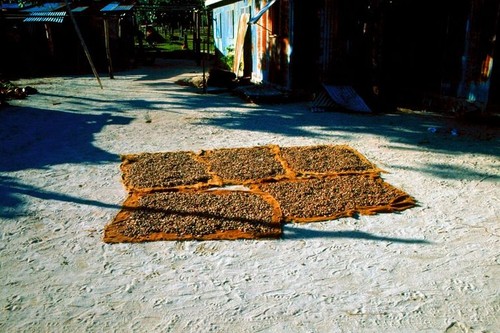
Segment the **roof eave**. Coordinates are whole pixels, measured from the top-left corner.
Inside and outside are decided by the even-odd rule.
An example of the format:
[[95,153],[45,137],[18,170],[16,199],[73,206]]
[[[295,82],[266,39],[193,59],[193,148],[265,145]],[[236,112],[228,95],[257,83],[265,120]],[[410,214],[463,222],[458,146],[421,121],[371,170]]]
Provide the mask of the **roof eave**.
[[223,6],[237,2],[243,0],[205,0],[205,6],[210,9],[211,9]]

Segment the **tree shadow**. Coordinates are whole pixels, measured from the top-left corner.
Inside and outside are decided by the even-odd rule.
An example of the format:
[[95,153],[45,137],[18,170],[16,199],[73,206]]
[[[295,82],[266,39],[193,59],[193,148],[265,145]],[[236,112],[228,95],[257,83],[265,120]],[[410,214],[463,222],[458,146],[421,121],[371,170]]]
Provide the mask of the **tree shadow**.
[[273,133],[291,137],[295,136],[349,139],[359,137],[360,134],[371,134],[387,138],[391,143],[391,148],[405,150],[430,151],[440,153],[476,153],[495,156],[500,155],[499,134],[498,128],[494,125],[464,123],[449,117],[436,115],[426,116],[401,112],[382,114],[369,114],[349,112],[311,112],[308,103],[292,103],[275,105],[260,105],[242,112],[238,110],[226,110],[220,112],[220,116],[209,119],[204,119],[203,124],[229,129],[244,130],[265,133]]
[[[460,179],[477,180],[481,181],[486,180],[496,182],[500,180],[500,174],[496,174],[479,171],[467,167],[449,164],[450,163],[427,163],[422,167],[413,167],[401,165],[393,165],[393,167],[398,169],[416,171],[421,173],[428,174],[444,179],[452,179],[456,180]],[[498,169],[498,165],[490,165],[492,170],[496,168]]]
[[[223,108],[253,109],[251,105],[229,95],[217,95],[203,94],[201,89],[192,87],[181,86],[172,82],[166,82],[163,80],[152,82],[147,82],[141,83],[141,87],[146,87],[145,91],[138,93],[131,91],[128,99],[110,99],[109,94],[105,93],[102,96],[100,91],[96,91],[94,95],[90,96],[87,94],[80,96],[74,91],[55,93],[43,92],[38,92],[38,95],[54,101],[54,105],[58,104],[63,106],[65,111],[77,112],[80,113],[86,110],[94,110],[96,103],[103,112],[122,113],[129,110],[136,111],[145,110],[146,112],[155,111],[170,113],[178,113],[188,111],[204,110],[208,108]],[[113,91],[114,88],[110,87],[105,90]],[[160,97],[165,95],[165,99]]]
[[333,231],[317,230],[301,228],[295,226],[291,228],[285,225],[283,229],[283,239],[287,239],[291,240],[302,239],[325,238],[344,238],[365,240],[374,241],[380,241],[393,243],[412,244],[419,244],[430,245],[433,243],[423,239],[405,238],[400,238],[380,236],[365,232],[356,230],[340,231]]
[[0,176],[0,218],[15,218],[23,215],[25,203],[22,196],[28,196],[45,200],[50,200],[74,203],[84,205],[108,208],[120,209],[121,205],[107,204],[99,201],[86,199],[37,188],[33,186],[20,183],[12,177]]
[[101,131],[104,126],[115,124],[128,124],[133,118],[113,115],[109,113],[95,114],[86,114],[44,109],[11,107],[4,110],[0,113],[0,153],[3,157],[0,161],[0,171],[7,172],[35,168],[39,169],[52,165],[67,163],[90,163],[94,164],[113,161],[119,161],[119,156],[110,153],[97,147],[93,143],[95,134]]
[[[139,66],[131,70],[115,73],[118,75],[124,75],[133,74],[140,72],[142,75],[135,80],[139,81],[152,81],[161,79],[162,80],[188,74],[201,74],[202,68],[201,66],[197,65],[195,61],[191,59],[157,58],[154,64],[147,66]],[[208,74],[208,68],[206,70]]]
[[[387,138],[390,143],[389,149],[421,151],[449,154],[471,153],[499,157],[500,153],[497,128],[485,125],[466,124],[438,116],[424,116],[405,113],[377,114],[364,114],[344,112],[311,113],[308,103],[298,103],[259,105],[243,102],[240,98],[227,94],[217,95],[201,94],[201,89],[180,86],[168,79],[182,74],[198,72],[200,67],[181,61],[168,61],[155,67],[137,69],[116,75],[136,75],[135,80],[145,87],[151,98],[140,95],[122,100],[106,99],[107,94],[97,93],[88,97],[69,96],[70,92],[58,94],[40,93],[50,97],[61,98],[65,110],[57,110],[22,107],[11,107],[3,109],[0,113],[0,172],[13,172],[28,169],[44,169],[51,165],[67,163],[81,163],[96,164],[110,162],[119,162],[119,156],[110,153],[94,145],[94,135],[100,132],[107,125],[127,125],[135,118],[122,115],[124,110],[139,110],[177,113],[210,109],[210,116],[193,120],[193,124],[279,135],[285,136],[347,142],[366,134]],[[430,174],[447,179],[466,177],[477,179],[489,178],[497,181],[499,177],[497,173],[478,172],[458,165],[433,163],[417,169],[402,165],[396,167]],[[4,177],[1,182],[2,201],[9,207],[23,204],[15,193],[54,198],[59,194],[31,188]],[[473,136],[486,131],[493,134],[484,136]],[[458,129],[458,137],[451,134],[451,129]],[[77,202],[79,198],[65,198]],[[165,99],[160,98],[165,92]]]
[[307,103],[293,103],[295,104],[261,105],[257,108],[241,111],[237,110],[220,111],[219,116],[203,119],[198,123],[228,129],[252,131],[259,133],[273,133],[290,137],[318,138],[325,141],[342,143],[359,140],[361,135],[371,135],[382,138],[389,142],[385,148],[404,153],[409,151],[418,152],[431,152],[435,154],[435,161],[439,161],[439,154],[458,156],[452,162],[444,163],[422,161],[422,167],[413,167],[405,165],[393,165],[394,168],[415,171],[444,179],[486,179],[490,181],[499,181],[498,167],[500,160],[492,161],[490,166],[482,164],[481,171],[475,170],[474,166],[464,166],[460,154],[488,156],[488,160],[500,156],[499,131],[496,125],[465,123],[459,120],[444,116],[410,114],[406,113],[376,114],[366,114],[347,112],[331,112],[315,113],[310,111]]

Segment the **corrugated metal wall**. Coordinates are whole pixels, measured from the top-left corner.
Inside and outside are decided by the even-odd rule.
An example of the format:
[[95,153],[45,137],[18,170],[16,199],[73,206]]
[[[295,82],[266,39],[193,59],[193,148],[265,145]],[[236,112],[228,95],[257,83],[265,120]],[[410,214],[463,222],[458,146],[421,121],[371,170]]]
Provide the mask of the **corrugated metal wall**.
[[[264,82],[269,80],[269,68],[271,60],[270,55],[270,45],[273,28],[273,19],[270,13],[275,10],[274,6],[261,17],[257,24],[253,24],[243,27],[239,27],[240,18],[247,13],[251,17],[257,14],[262,7],[268,2],[261,0],[246,0],[236,2],[218,7],[213,9],[215,46],[220,53],[225,56],[230,56],[239,52],[238,48],[242,48],[242,64],[237,72],[238,76],[250,77],[253,82]],[[241,45],[237,45],[237,39],[238,31],[242,29],[246,29],[245,37]]]
[[500,5],[498,0],[442,0],[438,2],[431,0],[404,0],[392,1],[366,0],[355,2],[347,0],[322,0],[318,13],[320,25],[319,33],[318,79],[324,82],[345,83],[353,84],[367,95],[371,94],[371,85],[384,93],[383,98],[395,104],[406,104],[410,106],[422,106],[426,99],[444,96],[462,99],[483,108],[490,96],[490,80],[495,67],[491,65],[498,56],[493,56],[495,35],[498,29]]
[[[254,82],[270,82],[295,90],[315,91],[322,83],[333,83],[353,85],[362,95],[394,104],[419,104],[430,95],[449,96],[484,103],[488,100],[490,77],[500,71],[491,65],[498,55],[493,55],[495,34],[498,30],[500,5],[498,0],[400,0],[396,1],[368,0],[357,1],[347,0],[278,0],[264,16],[247,30],[249,38],[245,44],[246,51],[244,75],[250,75]],[[228,47],[234,47],[239,16],[246,12],[255,15],[267,2],[263,0],[242,0],[214,9],[216,46],[223,54],[227,54]],[[480,71],[485,68],[489,68],[487,77]]]

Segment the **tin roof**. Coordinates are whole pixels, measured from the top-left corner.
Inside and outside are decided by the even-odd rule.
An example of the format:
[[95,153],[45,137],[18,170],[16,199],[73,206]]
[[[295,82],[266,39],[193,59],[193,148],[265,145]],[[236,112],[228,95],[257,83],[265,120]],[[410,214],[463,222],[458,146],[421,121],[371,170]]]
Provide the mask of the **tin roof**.
[[31,6],[31,4],[29,3],[24,4],[12,3],[2,3],[4,4],[0,4],[0,8],[3,10],[10,10],[23,9],[23,8]]
[[112,2],[107,5],[100,10],[102,12],[109,12],[124,11],[128,11],[130,10],[135,6],[131,5],[120,5],[120,3],[116,3]]
[[343,108],[351,111],[364,112],[368,113],[372,111],[362,98],[357,93],[352,86],[336,86],[323,84],[324,90],[320,92],[313,102],[312,111],[316,112],[331,108],[334,109]]
[[21,11],[31,13],[34,12],[53,12],[59,10],[60,10],[65,7],[65,3],[57,3],[54,2],[50,3],[46,3],[39,6],[31,7],[23,10]]
[[218,7],[238,2],[238,0],[205,0],[205,6],[208,7]]
[[71,10],[74,13],[79,13],[84,11],[90,7],[87,6],[80,6],[82,7],[77,7]]
[[66,16],[66,12],[65,11],[43,12],[39,11],[41,12],[35,12],[29,13],[31,14],[22,21],[25,22],[34,22],[55,23],[63,23],[64,17]]
[[[23,22],[33,22],[54,23],[63,23],[65,17],[68,12],[59,10],[57,11],[36,11],[30,12],[29,16],[24,19]],[[82,7],[77,7],[71,10],[72,12],[79,13],[85,11],[89,6],[80,6]]]

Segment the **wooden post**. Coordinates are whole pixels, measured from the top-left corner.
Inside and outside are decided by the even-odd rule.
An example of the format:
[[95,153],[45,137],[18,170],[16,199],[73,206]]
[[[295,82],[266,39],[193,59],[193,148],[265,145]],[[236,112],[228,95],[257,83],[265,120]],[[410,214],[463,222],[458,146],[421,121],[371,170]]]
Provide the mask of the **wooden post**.
[[209,58],[208,58],[210,54],[210,47],[209,43],[210,41],[210,24],[211,26],[210,13],[207,11],[205,11],[206,16],[207,20],[207,33],[205,47],[206,45],[206,51],[203,55],[203,93],[207,93],[207,82],[205,70],[206,62]]
[[201,32],[200,25],[200,10],[195,10],[195,32],[193,36],[194,42],[194,47],[196,63],[198,66],[201,65],[201,42],[200,44],[201,39],[200,32]]
[[45,22],[44,26],[48,43],[49,51],[51,56],[54,56],[55,52],[54,51],[54,45],[52,33],[51,27],[46,23]]
[[211,50],[211,44],[210,46],[211,40],[211,26],[213,21],[212,20],[211,12],[209,11],[206,12],[207,18],[207,55],[210,56]]
[[110,49],[109,22],[107,17],[104,17],[103,21],[104,23],[105,46],[107,59],[108,61],[108,67],[109,75],[110,79],[114,79],[112,61],[111,53]]
[[79,37],[80,41],[85,53],[90,66],[94,74],[94,75],[98,82],[101,89],[103,89],[103,87],[100,79],[92,60],[91,56],[80,31],[69,5],[68,0],[65,0],[67,11],[73,23],[76,32],[78,37]]

